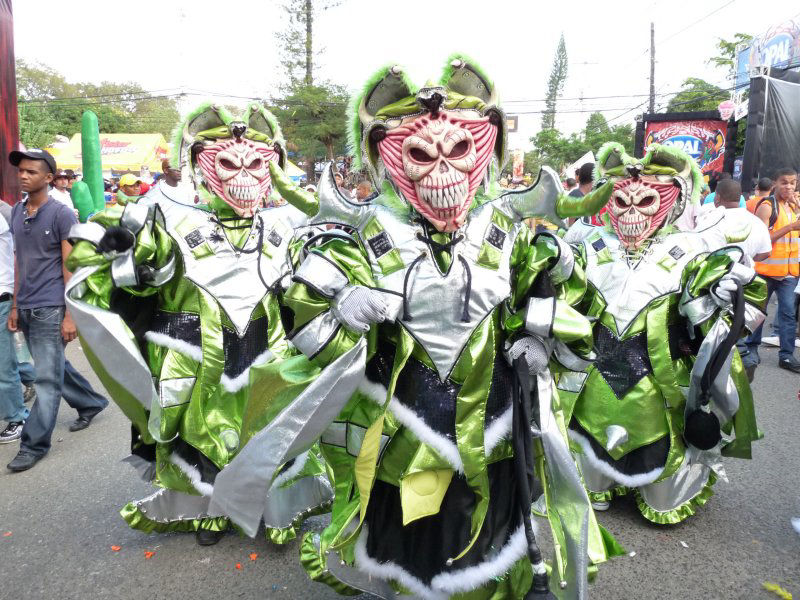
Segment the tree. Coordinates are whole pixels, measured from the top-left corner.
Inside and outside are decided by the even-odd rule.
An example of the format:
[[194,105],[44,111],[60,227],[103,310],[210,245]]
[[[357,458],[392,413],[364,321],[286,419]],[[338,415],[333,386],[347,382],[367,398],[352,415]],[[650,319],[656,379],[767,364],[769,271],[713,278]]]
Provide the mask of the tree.
[[[322,156],[332,161],[339,154],[344,152],[347,93],[342,86],[327,84],[318,85],[298,85],[287,95],[278,101],[275,112],[278,117],[287,140],[291,142],[303,156],[316,158]],[[313,168],[313,159],[310,166]]]
[[556,129],[542,130],[530,140],[534,145],[534,150],[526,155],[525,162],[525,170],[533,172],[543,165],[547,165],[559,171],[577,160],[589,151],[596,152],[604,143],[613,141],[622,144],[629,153],[633,152],[634,133],[632,125],[627,124],[610,127],[602,113],[594,112],[588,117],[585,128],[578,134],[572,134],[566,138]]
[[317,53],[314,48],[313,27],[316,10],[327,10],[337,3],[309,0],[285,0],[283,7],[287,18],[285,28],[276,34],[276,39],[281,49],[285,80],[282,86],[283,97],[276,100],[276,111],[290,147],[294,146],[305,159],[305,168],[308,181],[313,181],[316,159],[325,157],[331,160],[342,150],[346,134],[345,110],[347,102],[347,94],[343,87],[327,82],[316,81],[314,72]]
[[736,33],[733,40],[729,41],[719,38],[717,43],[717,47],[719,54],[708,59],[707,63],[712,64],[725,70],[727,75],[734,70],[736,63],[737,48],[741,46],[750,43],[753,39],[752,35],[741,33]]
[[667,106],[667,112],[708,111],[717,109],[719,103],[729,98],[729,93],[716,86],[698,78],[691,77],[686,79],[682,85],[682,90],[670,100]]
[[70,83],[59,73],[44,65],[32,65],[20,59],[16,61],[16,72],[20,126],[20,139],[26,145],[41,147],[49,145],[57,135],[70,136],[80,131],[83,110],[90,109],[97,113],[101,132],[108,133],[146,133],[159,132],[168,137],[179,119],[175,98],[154,96],[135,83],[121,83],[103,82],[96,84],[83,82]]
[[542,129],[554,130],[555,126],[556,106],[558,97],[562,94],[564,85],[567,77],[568,65],[568,61],[566,47],[564,37],[562,32],[559,42],[549,78],[545,103],[545,110],[542,117]]

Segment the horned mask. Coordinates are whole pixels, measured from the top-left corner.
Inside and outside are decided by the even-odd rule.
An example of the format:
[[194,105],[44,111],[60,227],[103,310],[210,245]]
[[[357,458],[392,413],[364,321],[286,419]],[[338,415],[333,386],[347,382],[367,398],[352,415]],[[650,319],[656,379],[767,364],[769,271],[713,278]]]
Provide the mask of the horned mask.
[[611,225],[623,246],[630,251],[639,249],[662,228],[675,222],[685,210],[687,204],[697,202],[702,181],[702,175],[693,159],[684,152],[673,147],[652,145],[643,159],[636,159],[629,156],[621,145],[613,143],[602,147],[598,154],[597,179],[610,179],[613,183],[613,191],[607,208]]
[[449,62],[439,83],[430,82],[418,90],[410,84],[400,67],[394,66],[380,71],[355,100],[353,107],[353,148],[357,150],[356,163],[366,162],[376,185],[386,176],[406,201],[439,231],[453,232],[462,226],[479,185],[483,181],[493,156],[501,163],[504,159],[505,119],[497,104],[493,86],[486,76],[470,63],[460,57],[453,57]]
[[[237,216],[249,218],[259,209],[270,205],[272,183],[268,165],[272,160],[282,166],[285,162],[284,142],[277,122],[271,113],[258,104],[251,104],[239,119],[223,108],[210,104],[202,106],[190,115],[179,132],[180,139],[176,141],[175,148],[188,159],[191,177],[201,196],[213,208],[230,207]],[[174,163],[181,164],[178,156]]]

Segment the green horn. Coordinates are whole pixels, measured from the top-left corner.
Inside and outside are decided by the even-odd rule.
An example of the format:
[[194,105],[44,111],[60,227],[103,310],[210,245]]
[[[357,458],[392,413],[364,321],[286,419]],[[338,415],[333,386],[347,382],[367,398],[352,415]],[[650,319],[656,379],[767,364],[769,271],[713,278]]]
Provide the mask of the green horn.
[[291,181],[291,180],[279,166],[276,162],[270,160],[269,165],[271,178],[279,195],[290,204],[310,217],[315,216],[319,210],[319,201],[315,195],[302,189]]
[[607,182],[580,198],[572,197],[562,193],[557,200],[556,211],[560,218],[589,216],[597,214],[607,203],[613,190],[613,181],[607,181]]
[[104,190],[98,120],[95,113],[87,110],[82,114],[81,129],[82,163],[83,173],[83,180],[87,185],[93,201],[93,212],[103,211],[105,207]]
[[72,186],[70,194],[74,207],[78,210],[80,223],[86,222],[89,217],[96,212],[94,206],[92,195],[87,184],[82,181],[76,181]]

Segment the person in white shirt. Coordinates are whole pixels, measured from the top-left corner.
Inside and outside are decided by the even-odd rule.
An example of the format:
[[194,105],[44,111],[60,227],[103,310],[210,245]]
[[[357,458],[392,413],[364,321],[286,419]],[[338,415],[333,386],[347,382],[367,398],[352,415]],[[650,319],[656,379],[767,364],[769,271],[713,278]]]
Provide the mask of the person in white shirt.
[[153,187],[143,197],[151,199],[156,202],[174,202],[186,205],[195,205],[195,199],[193,191],[190,187],[181,185],[181,170],[178,168],[173,168],[168,159],[162,159],[162,171],[163,175]]
[[741,187],[738,181],[731,179],[724,179],[718,183],[713,204],[703,205],[696,217],[695,230],[716,234],[719,238],[719,246],[738,246],[752,261],[760,261],[768,258],[772,250],[772,244],[768,228],[761,219],[740,206]]
[[52,188],[49,193],[49,196],[74,210],[74,206],[68,189],[69,181],[69,174],[63,170],[58,170],[52,182]]
[[0,444],[9,443],[21,437],[23,425],[29,414],[29,410],[24,403],[16,351],[16,346],[13,333],[5,326],[12,305],[14,290],[14,251],[13,238],[6,218],[0,216],[0,320],[0,380],[0,420],[6,421],[7,425],[0,433]]

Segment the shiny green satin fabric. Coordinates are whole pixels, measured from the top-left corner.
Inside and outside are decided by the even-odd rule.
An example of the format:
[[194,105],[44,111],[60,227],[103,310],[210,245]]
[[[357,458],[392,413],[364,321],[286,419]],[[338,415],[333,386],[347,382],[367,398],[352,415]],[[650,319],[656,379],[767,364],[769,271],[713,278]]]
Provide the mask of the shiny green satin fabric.
[[[485,411],[495,357],[508,333],[500,326],[502,305],[485,318],[474,330],[450,376],[452,382],[461,385],[456,404],[456,441],[467,481],[476,497],[476,507],[469,516],[473,539],[461,554],[469,550],[483,524],[490,501],[487,464],[513,455],[509,442],[500,443],[488,460],[485,455],[484,444]],[[401,488],[405,479],[421,473],[448,470],[453,468],[430,447],[422,443],[384,407],[357,391],[337,419],[337,423],[348,423],[364,428],[381,424],[382,434],[391,439],[376,468],[375,477]],[[346,527],[364,511],[373,480],[368,469],[357,475],[356,460],[343,448],[324,443],[321,447],[335,484],[335,496],[331,523],[319,538],[319,547],[304,547],[300,554],[308,552],[304,564],[314,579],[324,577],[323,557],[329,548],[345,553],[352,551],[359,528]],[[545,239],[535,247],[529,246],[530,232],[523,229],[512,251],[512,305],[526,306],[528,290],[541,271],[553,265],[558,257],[558,247]],[[409,354],[434,368],[424,349],[401,327],[380,323],[370,329],[370,336],[382,336],[397,347],[388,393],[391,397],[396,379],[401,373]],[[336,263],[347,273],[351,283],[369,284],[371,278],[362,249],[338,240],[315,250]],[[321,297],[300,283],[294,283],[285,295],[286,304],[293,310],[295,330],[328,309],[329,300]],[[513,589],[513,598],[530,584],[531,571],[527,559],[522,559],[507,575],[497,579],[498,586],[487,586],[456,598],[507,598]],[[556,328],[566,342],[590,347],[591,331],[587,320],[566,305],[561,310]],[[614,548],[591,515],[589,529],[590,558],[594,563],[606,560]],[[585,273],[577,267],[571,279],[557,286],[558,293],[577,302],[585,293]],[[565,509],[559,518],[565,519],[572,535],[579,526]],[[342,343],[343,327],[323,352]],[[361,455],[375,456],[374,450],[362,447]],[[325,362],[338,356],[342,350],[334,350]],[[557,514],[558,500],[552,499],[553,515]],[[561,531],[561,551],[566,556],[563,541],[565,533]],[[566,429],[561,417],[562,434],[566,439]],[[561,294],[568,286],[571,292]]]
[[199,530],[206,530],[219,532],[228,530],[231,526],[230,521],[225,517],[213,517],[198,519],[177,520],[164,523],[149,519],[143,514],[135,503],[128,503],[119,513],[131,528],[147,533],[156,532],[160,533],[195,532]]

